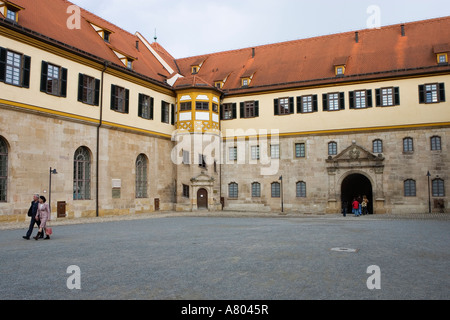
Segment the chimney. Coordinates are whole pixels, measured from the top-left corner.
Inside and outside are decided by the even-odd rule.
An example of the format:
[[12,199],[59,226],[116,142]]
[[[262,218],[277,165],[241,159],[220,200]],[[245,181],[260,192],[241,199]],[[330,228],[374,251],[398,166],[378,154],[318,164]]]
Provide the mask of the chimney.
[[256,57],[255,56],[255,48],[252,48],[252,58]]
[[139,50],[139,42],[137,39],[136,44],[136,49]]
[[359,32],[355,32],[355,42],[358,43],[359,43]]
[[403,23],[401,26],[401,34],[403,38],[405,35],[405,26]]

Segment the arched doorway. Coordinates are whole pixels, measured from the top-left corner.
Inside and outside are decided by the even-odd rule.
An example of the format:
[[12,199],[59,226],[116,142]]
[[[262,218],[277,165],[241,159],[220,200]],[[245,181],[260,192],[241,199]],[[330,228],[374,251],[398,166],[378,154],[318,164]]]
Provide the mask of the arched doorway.
[[344,179],[342,183],[341,190],[341,198],[342,202],[346,201],[348,205],[347,206],[347,213],[351,212],[351,204],[354,198],[362,197],[366,195],[369,201],[368,210],[370,214],[373,214],[373,193],[372,184],[370,180],[365,176],[361,174],[351,174]]
[[197,208],[200,209],[208,209],[208,193],[206,189],[202,188],[198,190],[197,197]]

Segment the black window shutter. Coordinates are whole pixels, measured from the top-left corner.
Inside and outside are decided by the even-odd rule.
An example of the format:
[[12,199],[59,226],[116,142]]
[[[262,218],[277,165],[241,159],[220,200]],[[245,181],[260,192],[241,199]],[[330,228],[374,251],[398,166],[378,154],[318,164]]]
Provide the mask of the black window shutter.
[[245,118],[245,115],[244,104],[242,101],[240,104],[240,118]]
[[7,54],[7,50],[4,48],[0,47],[0,81],[3,82],[5,81],[6,75],[6,66]]
[[302,97],[300,96],[298,97],[297,98],[297,113],[302,113]]
[[255,101],[254,104],[254,111],[255,117],[259,117],[259,101]]
[[238,104],[234,103],[232,105],[232,119],[237,119],[237,105]]
[[220,105],[220,114],[219,112],[220,116],[220,120],[224,120],[224,110],[223,105]]
[[279,99],[274,99],[274,115],[279,115]]
[[42,61],[41,72],[41,82],[40,91],[46,93],[47,91],[47,83],[48,67],[48,63],[44,61]]
[[366,92],[367,106],[368,108],[372,108],[373,106],[372,91],[373,90],[367,90]]
[[163,100],[161,103],[161,122],[164,123],[166,122],[165,119],[166,121],[165,116],[165,103]]
[[349,93],[349,102],[350,106],[349,107],[350,109],[354,109],[355,108],[354,105],[354,92],[352,91],[350,92]]
[[444,102],[446,101],[445,96],[445,84],[443,83],[439,83],[439,96],[440,94],[439,100],[440,102]]
[[143,100],[144,98],[142,94],[139,94],[138,110],[138,117],[142,117],[143,113],[142,111],[143,107]]
[[29,56],[24,56],[23,59],[23,71],[22,82],[22,86],[26,88],[29,88],[30,84],[30,77],[31,61],[31,57]]
[[294,99],[295,98],[291,97],[290,96],[289,101],[290,114],[294,114],[295,113],[294,110]]
[[61,85],[60,96],[62,97],[66,97],[67,95],[67,82],[68,70],[65,68],[61,68]]
[[381,89],[376,89],[376,107],[380,107],[381,105]]
[[83,89],[84,75],[80,73],[79,74],[78,92],[78,101],[81,102],[83,101]]
[[175,106],[173,103],[171,106],[171,125],[175,125]]
[[394,97],[395,105],[400,105],[400,96],[399,87],[395,87],[394,90]]
[[425,86],[423,85],[419,85],[419,103],[423,104],[424,102],[425,104]]
[[117,110],[116,103],[116,87],[115,85],[111,85],[111,99],[110,106],[111,110]]
[[328,111],[328,94],[323,94],[323,111]]
[[152,96],[150,99],[150,120],[153,120],[154,118],[154,99]]
[[125,89],[125,108],[124,113],[128,114],[129,112],[129,89]]
[[318,97],[317,95],[313,95],[313,112],[318,112]]
[[100,84],[101,84],[99,79],[96,79],[95,82],[95,89],[94,104],[95,106],[99,106],[100,98]]
[[340,110],[345,110],[345,96],[344,92],[341,92],[340,95]]

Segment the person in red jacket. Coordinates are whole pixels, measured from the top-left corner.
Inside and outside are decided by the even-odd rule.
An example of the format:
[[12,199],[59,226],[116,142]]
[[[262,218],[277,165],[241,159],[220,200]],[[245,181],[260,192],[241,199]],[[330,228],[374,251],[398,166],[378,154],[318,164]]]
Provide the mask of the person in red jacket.
[[355,199],[357,198],[354,198],[352,204],[353,213],[355,216],[359,216],[359,202]]

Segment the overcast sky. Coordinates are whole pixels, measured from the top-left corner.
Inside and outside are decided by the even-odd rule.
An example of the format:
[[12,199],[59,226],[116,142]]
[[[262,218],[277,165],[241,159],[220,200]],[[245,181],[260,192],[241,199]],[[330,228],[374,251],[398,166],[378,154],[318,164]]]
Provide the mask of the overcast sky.
[[171,54],[176,58],[180,58],[280,42],[363,29],[375,26],[379,23],[382,26],[446,16],[450,16],[450,0],[275,0],[134,0],[125,2],[121,0],[72,0],[71,2],[132,33],[138,31],[152,43],[156,28],[157,41]]

